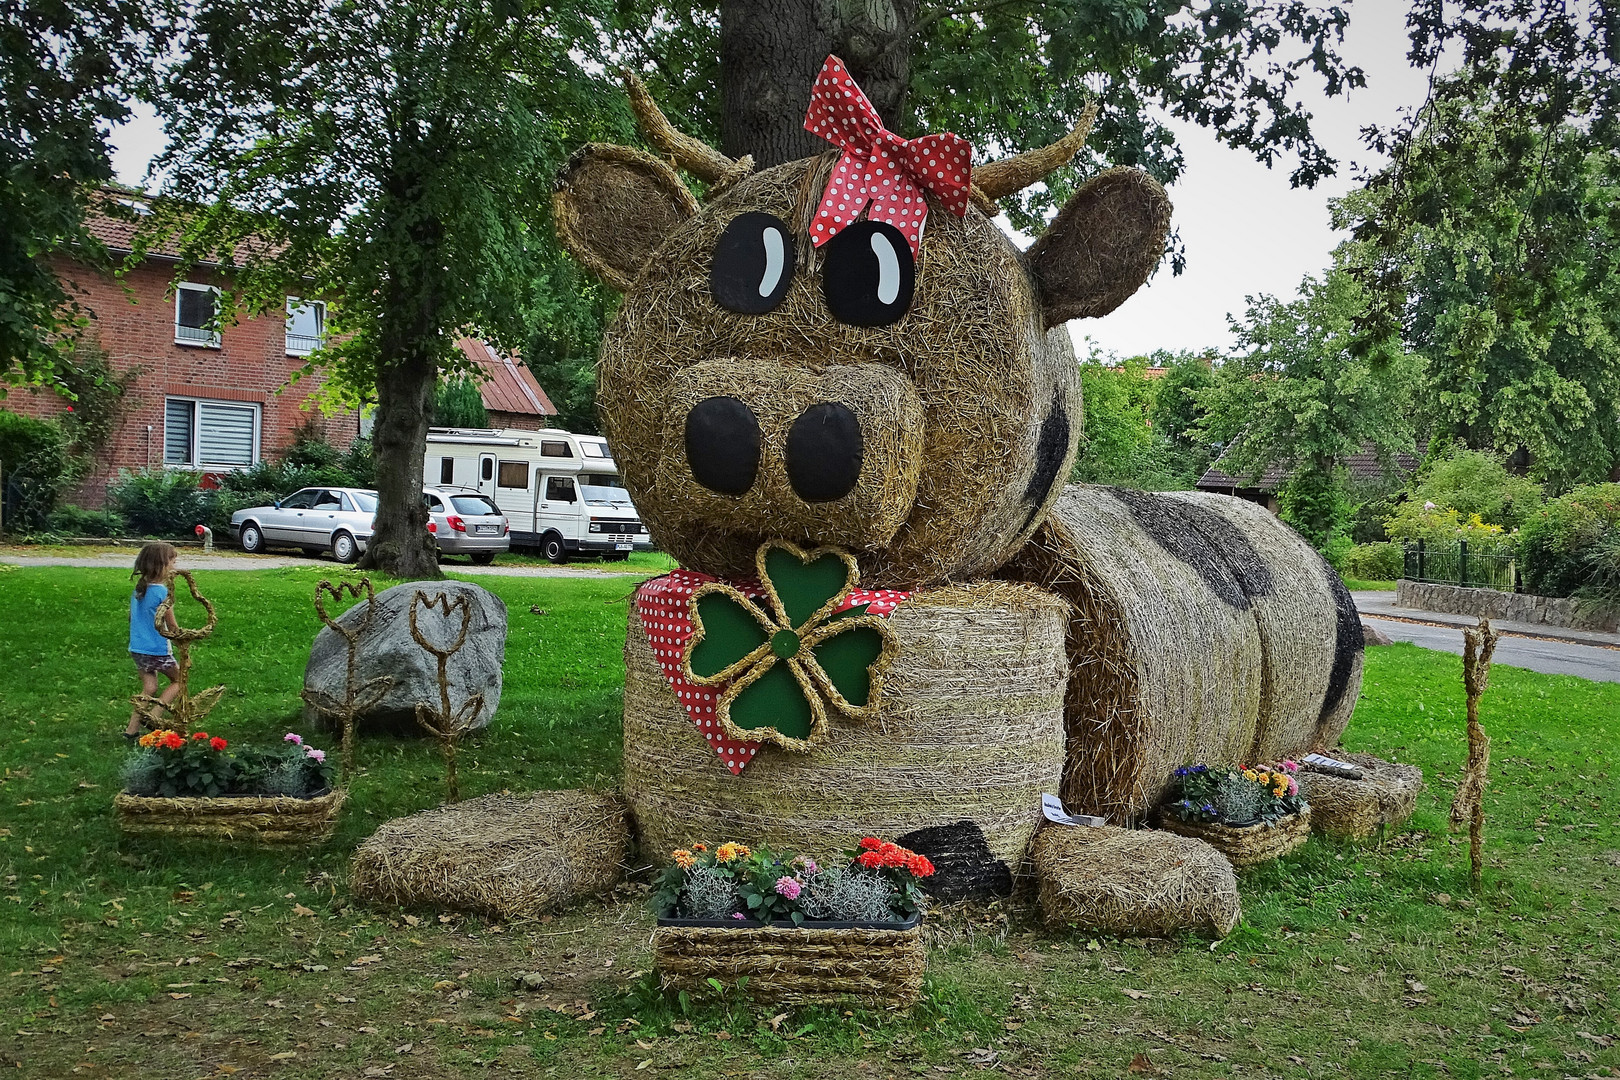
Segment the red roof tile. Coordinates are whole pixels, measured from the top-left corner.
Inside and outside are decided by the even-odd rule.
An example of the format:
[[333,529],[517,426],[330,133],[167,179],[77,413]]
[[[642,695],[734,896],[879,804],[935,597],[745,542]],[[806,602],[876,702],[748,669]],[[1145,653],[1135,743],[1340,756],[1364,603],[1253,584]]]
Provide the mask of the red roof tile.
[[[1273,464],[1267,467],[1256,481],[1246,476],[1233,476],[1219,467],[1226,456],[1225,452],[1199,479],[1196,485],[1199,490],[1218,491],[1229,491],[1233,489],[1256,489],[1267,492],[1275,492],[1287,481],[1292,472],[1292,466]],[[1343,464],[1352,480],[1373,480],[1384,476],[1386,471],[1374,446],[1368,443],[1363,445],[1361,451],[1346,458]],[[1420,461],[1418,454],[1404,452],[1393,455],[1393,470],[1403,476],[1415,471]]]
[[539,417],[557,415],[557,410],[530,371],[516,354],[502,355],[485,342],[470,338],[461,338],[456,344],[464,355],[482,370],[483,380],[480,389],[485,408],[492,411],[524,414]]

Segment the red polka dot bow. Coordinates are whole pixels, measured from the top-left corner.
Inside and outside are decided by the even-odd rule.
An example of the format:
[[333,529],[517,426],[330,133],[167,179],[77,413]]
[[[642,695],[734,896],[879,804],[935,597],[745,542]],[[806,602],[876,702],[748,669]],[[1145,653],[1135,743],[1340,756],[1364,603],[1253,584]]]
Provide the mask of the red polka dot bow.
[[837,56],[829,56],[814,83],[804,128],[843,150],[810,228],[812,243],[819,247],[857,219],[862,209],[871,203],[868,219],[892,224],[905,235],[916,255],[927,213],[923,188],[936,195],[950,213],[962,218],[967,211],[971,181],[971,144],[954,133],[931,134],[907,141],[885,129],[875,109]]

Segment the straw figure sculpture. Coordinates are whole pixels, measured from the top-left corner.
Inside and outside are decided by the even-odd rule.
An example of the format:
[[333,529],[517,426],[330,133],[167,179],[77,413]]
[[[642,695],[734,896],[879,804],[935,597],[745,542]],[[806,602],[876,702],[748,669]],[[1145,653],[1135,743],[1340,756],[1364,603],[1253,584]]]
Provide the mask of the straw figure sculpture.
[[386,823],[360,846],[351,862],[350,885],[357,898],[379,905],[421,906],[474,912],[503,919],[534,918],[581,895],[611,889],[623,876],[629,833],[622,802],[615,795],[584,791],[552,791],[520,795],[499,793],[450,804]]
[[[343,776],[346,780],[354,770],[354,736],[357,719],[381,701],[393,684],[392,676],[380,676],[356,686],[356,664],[360,638],[370,628],[375,608],[373,587],[368,577],[361,577],[358,582],[321,580],[315,588],[313,601],[318,619],[343,639],[346,651],[346,673],[343,698],[339,698],[308,686],[301,691],[301,698],[314,709],[334,720],[341,730],[341,759]],[[325,606],[325,597],[329,595],[334,602],[341,602],[346,595],[358,600],[363,596],[363,614],[356,625],[348,627],[329,615]]]
[[[452,804],[460,799],[457,769],[457,756],[460,740],[475,727],[484,702],[483,693],[470,694],[459,706],[452,706],[448,662],[466,643],[472,615],[467,596],[458,595],[451,599],[444,593],[429,594],[419,590],[414,596],[409,611],[409,629],[417,644],[436,659],[439,703],[417,703],[416,716],[418,724],[439,741],[445,762],[447,798]],[[455,626],[449,644],[434,640],[419,626],[419,610],[436,611],[441,617],[441,626]]]
[[1347,724],[1360,684],[1362,638],[1350,598],[1335,573],[1303,539],[1262,508],[1228,496],[1181,493],[1166,495],[1076,484],[1068,487],[1038,534],[1002,573],[1050,589],[1069,602],[1068,649],[1072,664],[1066,699],[1067,757],[1062,795],[1066,806],[1122,824],[1140,820],[1159,802],[1174,768],[1185,763],[1240,763],[1300,756],[1320,746],[1332,746]]
[[205,611],[205,625],[192,629],[177,626],[172,630],[168,628],[169,616],[173,613],[175,596],[173,577],[167,582],[168,594],[154,613],[154,625],[160,634],[172,642],[177,670],[175,681],[180,688],[174,699],[167,703],[144,694],[136,694],[131,700],[141,712],[143,725],[153,730],[173,730],[185,735],[196,729],[222,696],[226,688],[220,684],[193,695],[189,690],[192,645],[210,636],[219,621],[214,606],[199,590],[191,573],[183,569],[176,569],[173,576],[184,579],[192,597]]
[[1469,829],[1471,881],[1476,890],[1481,886],[1483,866],[1484,789],[1488,781],[1490,742],[1479,721],[1479,704],[1488,685],[1492,656],[1500,635],[1486,618],[1482,617],[1477,627],[1464,630],[1463,668],[1466,704],[1466,720],[1469,751],[1466,766],[1450,809],[1450,824],[1454,831],[1466,823]]

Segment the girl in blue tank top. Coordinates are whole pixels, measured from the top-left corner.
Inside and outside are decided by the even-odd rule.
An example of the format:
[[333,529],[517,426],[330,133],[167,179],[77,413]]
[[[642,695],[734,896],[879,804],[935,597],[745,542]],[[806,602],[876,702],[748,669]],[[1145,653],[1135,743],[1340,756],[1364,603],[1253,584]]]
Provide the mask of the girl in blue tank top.
[[[130,602],[129,652],[136,666],[144,696],[157,698],[167,706],[179,691],[178,670],[169,641],[156,627],[155,614],[169,594],[168,582],[172,580],[178,553],[176,548],[166,543],[147,543],[138,553],[131,576],[137,580]],[[124,738],[133,741],[141,734],[141,710],[133,709]],[[173,633],[177,629],[171,609],[165,616],[165,625]],[[159,673],[170,681],[159,696],[157,692]]]

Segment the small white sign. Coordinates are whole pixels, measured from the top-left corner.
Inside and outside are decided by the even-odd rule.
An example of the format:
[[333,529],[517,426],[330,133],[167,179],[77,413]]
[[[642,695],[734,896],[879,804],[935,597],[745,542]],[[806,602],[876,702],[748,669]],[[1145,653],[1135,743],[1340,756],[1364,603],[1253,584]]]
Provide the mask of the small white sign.
[[1059,824],[1093,827],[1103,827],[1106,823],[1105,818],[1091,815],[1072,815],[1067,812],[1057,796],[1050,794],[1042,794],[1042,809],[1044,817],[1049,821]]

